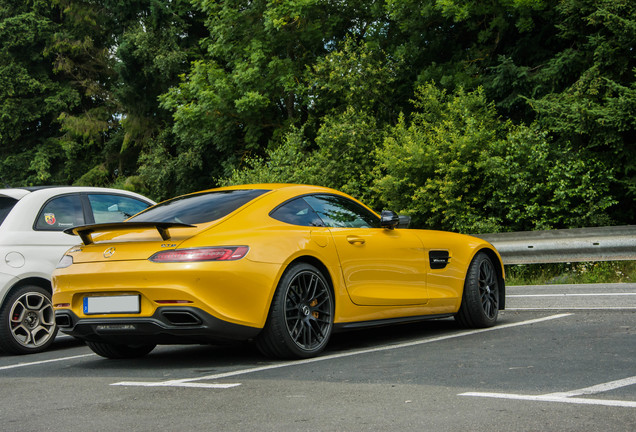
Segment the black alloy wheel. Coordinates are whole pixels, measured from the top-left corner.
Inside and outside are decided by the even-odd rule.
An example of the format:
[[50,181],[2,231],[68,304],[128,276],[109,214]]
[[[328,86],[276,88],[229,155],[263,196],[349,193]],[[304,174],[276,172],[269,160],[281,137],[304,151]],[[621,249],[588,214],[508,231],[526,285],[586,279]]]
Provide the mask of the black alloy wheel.
[[308,358],[316,355],[324,349],[331,335],[333,325],[334,303],[332,291],[329,283],[322,273],[312,265],[304,263],[299,263],[291,266],[286,272],[280,282],[273,299],[266,325],[257,340],[257,345],[261,352],[269,357],[284,358]]
[[486,253],[480,252],[475,256],[468,269],[460,309],[454,318],[464,327],[479,328],[490,327],[496,324],[499,311],[499,278],[494,265],[491,259]]

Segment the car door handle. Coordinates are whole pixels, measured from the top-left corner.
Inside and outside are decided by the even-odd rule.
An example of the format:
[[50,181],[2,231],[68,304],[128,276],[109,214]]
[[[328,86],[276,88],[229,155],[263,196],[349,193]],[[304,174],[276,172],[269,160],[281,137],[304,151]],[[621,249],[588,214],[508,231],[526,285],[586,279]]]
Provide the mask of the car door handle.
[[347,236],[347,241],[352,244],[364,244],[365,242],[366,241],[362,238],[357,236]]

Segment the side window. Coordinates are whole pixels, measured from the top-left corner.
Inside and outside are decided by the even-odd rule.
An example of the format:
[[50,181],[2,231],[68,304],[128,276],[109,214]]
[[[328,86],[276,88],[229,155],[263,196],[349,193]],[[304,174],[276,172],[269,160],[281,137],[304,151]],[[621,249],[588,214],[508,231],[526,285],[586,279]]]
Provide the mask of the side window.
[[324,222],[326,227],[345,228],[380,228],[380,219],[374,214],[357,203],[344,197],[333,195],[312,195],[304,198],[316,212]]
[[120,222],[132,216],[149,207],[148,203],[129,197],[120,195],[98,194],[88,194],[88,198],[92,211],[95,223],[101,223]]
[[320,218],[316,213],[303,198],[299,198],[292,201],[288,202],[274,210],[270,215],[273,218],[280,221],[294,225],[305,226],[324,226],[324,224]]
[[38,230],[61,231],[68,228],[84,224],[84,219],[81,201],[77,194],[56,197],[49,201],[41,210],[36,222],[35,229]]
[[8,197],[0,197],[0,225],[3,225],[2,224],[9,213],[18,201],[18,200]]

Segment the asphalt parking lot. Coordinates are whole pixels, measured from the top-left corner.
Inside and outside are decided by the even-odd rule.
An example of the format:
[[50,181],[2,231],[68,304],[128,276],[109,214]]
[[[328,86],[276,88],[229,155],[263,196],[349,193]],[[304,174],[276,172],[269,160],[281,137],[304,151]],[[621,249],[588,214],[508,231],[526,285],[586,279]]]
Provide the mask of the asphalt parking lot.
[[10,356],[0,353],[1,429],[9,431],[85,430],[134,431],[233,430],[268,431],[364,431],[381,430],[492,431],[633,431],[636,427],[636,284],[571,286],[509,287],[507,309],[501,316],[498,327],[482,330],[461,330],[453,320],[438,320],[334,335],[326,353],[315,359],[291,362],[269,361],[248,344],[228,346],[162,346],[138,360],[106,360],[93,354],[87,347],[70,337],[58,337],[52,351],[29,356]]

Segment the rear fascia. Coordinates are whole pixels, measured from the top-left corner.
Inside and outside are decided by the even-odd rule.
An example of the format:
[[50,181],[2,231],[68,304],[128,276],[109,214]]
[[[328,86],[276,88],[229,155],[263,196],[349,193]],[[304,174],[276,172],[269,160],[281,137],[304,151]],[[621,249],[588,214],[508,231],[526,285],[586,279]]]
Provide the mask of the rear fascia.
[[[183,306],[185,307],[163,307],[157,308],[152,316],[146,317],[122,317],[80,318],[71,310],[56,310],[56,321],[61,331],[72,336],[88,341],[135,345],[152,343],[159,344],[174,344],[223,342],[241,340],[248,340],[256,336],[261,330],[260,328],[238,325],[221,320],[195,307]],[[170,314],[187,314],[193,318],[193,323],[175,323]]]
[[[266,319],[272,294],[280,265],[253,262],[246,259],[236,261],[183,263],[155,263],[145,260],[83,263],[56,270],[53,276],[53,305],[71,305],[58,308],[71,310],[79,319],[92,318],[148,318],[153,316],[159,306],[158,301],[181,300],[222,321],[243,326],[263,328]],[[88,296],[119,295],[126,294],[141,295],[141,312],[137,314],[124,314],[97,316],[86,316],[83,311],[83,297]]]

